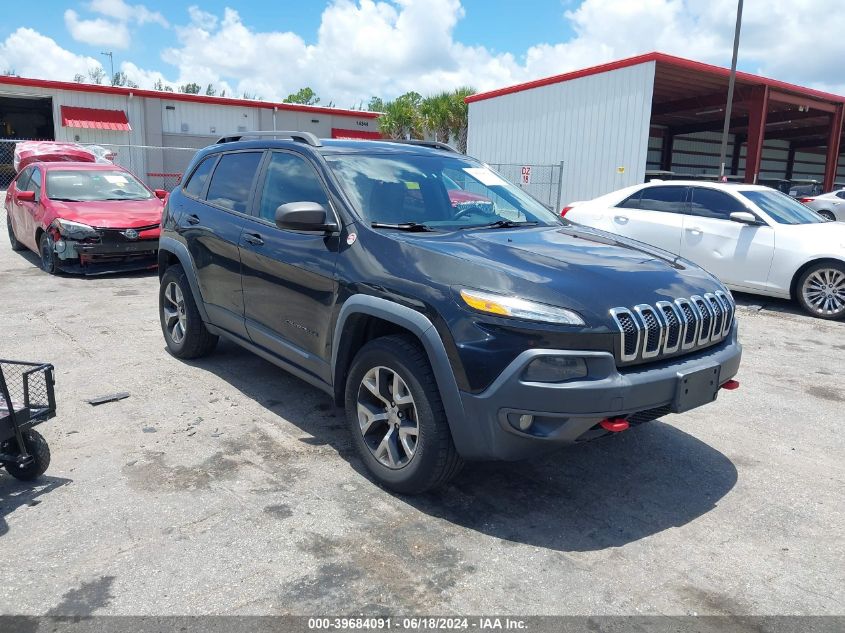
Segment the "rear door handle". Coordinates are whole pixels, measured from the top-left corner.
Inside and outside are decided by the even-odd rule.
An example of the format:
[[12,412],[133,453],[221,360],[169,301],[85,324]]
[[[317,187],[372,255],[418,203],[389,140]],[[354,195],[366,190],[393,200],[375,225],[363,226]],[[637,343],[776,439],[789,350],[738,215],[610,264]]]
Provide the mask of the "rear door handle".
[[627,223],[630,219],[626,216],[620,215],[616,215],[615,217],[614,215],[614,220],[621,223]]
[[264,244],[263,240],[259,234],[246,234],[243,239],[248,243],[256,246],[260,246]]
[[686,229],[688,232],[695,236],[701,235],[703,232],[700,228],[696,227],[692,227]]
[[190,214],[186,219],[187,224],[195,225],[199,224],[201,220],[200,219],[196,214]]

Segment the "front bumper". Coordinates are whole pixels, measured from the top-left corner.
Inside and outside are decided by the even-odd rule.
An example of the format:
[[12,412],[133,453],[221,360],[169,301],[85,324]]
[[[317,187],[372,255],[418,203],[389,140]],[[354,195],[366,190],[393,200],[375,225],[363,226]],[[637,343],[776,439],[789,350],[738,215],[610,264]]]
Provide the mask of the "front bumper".
[[[693,354],[619,370],[611,353],[534,349],[525,351],[516,358],[486,390],[479,394],[461,393],[465,417],[460,430],[453,429],[458,449],[465,459],[522,459],[561,445],[592,439],[608,433],[597,424],[607,418],[627,418],[632,425],[671,413],[689,409],[715,398],[716,389],[735,376],[738,370],[742,351],[735,325],[731,335],[721,343]],[[589,375],[582,379],[561,383],[524,382],[521,378],[524,369],[532,360],[541,355],[560,355],[584,358]],[[679,383],[694,372],[710,373],[718,383],[712,388],[693,380],[687,385],[686,394]],[[535,422],[526,432],[520,431],[514,423],[521,415],[533,415]]]
[[62,252],[57,251],[58,258],[57,265],[64,271],[91,275],[149,269],[157,266],[157,255],[159,239],[155,238],[121,242],[86,243],[69,240],[64,240],[65,246]]

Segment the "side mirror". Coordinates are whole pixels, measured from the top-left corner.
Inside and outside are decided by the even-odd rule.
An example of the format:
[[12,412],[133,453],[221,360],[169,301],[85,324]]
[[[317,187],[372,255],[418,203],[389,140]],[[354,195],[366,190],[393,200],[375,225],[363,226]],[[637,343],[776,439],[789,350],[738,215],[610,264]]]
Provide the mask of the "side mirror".
[[35,191],[29,191],[23,190],[25,191],[19,191],[16,193],[16,197],[19,202],[35,202]]
[[160,189],[155,189],[154,193],[156,197],[163,200],[167,197],[168,193],[166,190]]
[[738,212],[734,212],[730,214],[730,220],[740,223],[755,226],[760,224],[760,223],[756,216],[749,212],[743,211]]
[[328,211],[319,203],[303,201],[283,204],[278,207],[275,214],[275,221],[277,226],[282,229],[305,231],[314,231],[331,232],[337,230],[337,225],[333,222],[328,222]]

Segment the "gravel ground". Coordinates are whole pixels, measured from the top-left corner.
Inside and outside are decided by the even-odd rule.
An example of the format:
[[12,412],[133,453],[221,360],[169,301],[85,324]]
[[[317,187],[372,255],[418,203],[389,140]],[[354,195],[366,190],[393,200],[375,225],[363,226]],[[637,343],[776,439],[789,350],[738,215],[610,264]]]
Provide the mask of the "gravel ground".
[[[52,447],[52,467],[37,485],[26,485],[0,474],[0,546],[15,573],[5,572],[0,588],[0,613],[41,615],[131,614],[135,615],[372,613],[635,614],[841,614],[845,609],[845,536],[842,491],[845,487],[845,440],[837,431],[845,401],[845,325],[804,317],[789,303],[739,296],[741,336],[745,348],[739,392],[723,393],[715,404],[528,463],[469,465],[454,484],[437,493],[411,499],[388,494],[369,481],[351,449],[341,414],[324,394],[232,344],[222,343],[210,358],[186,364],[166,354],[157,319],[155,274],[87,278],[46,276],[38,268],[33,253],[13,253],[0,237],[0,357],[50,361],[56,368],[59,417],[40,427]],[[130,391],[130,398],[92,408],[84,399],[117,391]]]

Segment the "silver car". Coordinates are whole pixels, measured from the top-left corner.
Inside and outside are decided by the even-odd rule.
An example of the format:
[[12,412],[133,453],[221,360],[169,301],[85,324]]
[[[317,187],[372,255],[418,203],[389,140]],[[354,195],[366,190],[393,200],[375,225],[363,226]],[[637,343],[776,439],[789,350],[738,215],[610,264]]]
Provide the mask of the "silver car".
[[798,198],[798,200],[821,215],[831,220],[845,222],[845,188],[839,190],[816,196],[806,196]]

